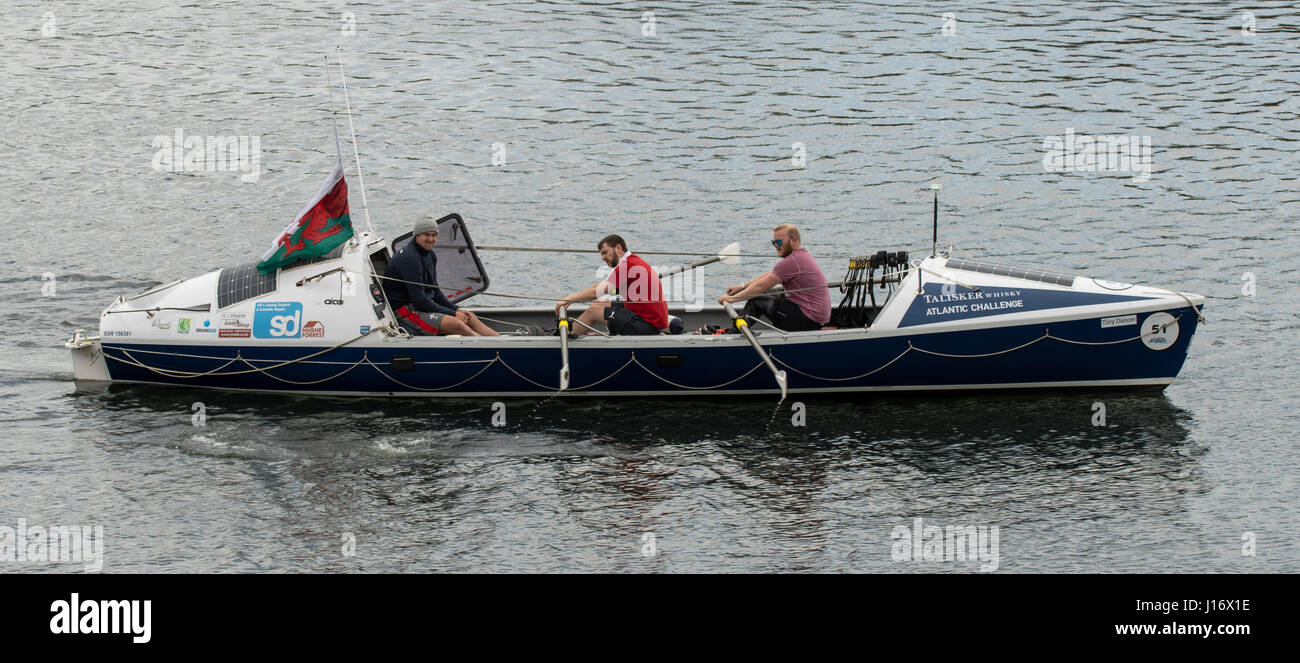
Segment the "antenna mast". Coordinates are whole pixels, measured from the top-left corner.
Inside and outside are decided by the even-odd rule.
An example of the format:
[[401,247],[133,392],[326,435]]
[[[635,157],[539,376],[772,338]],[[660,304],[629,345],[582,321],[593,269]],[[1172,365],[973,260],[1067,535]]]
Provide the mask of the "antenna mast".
[[936,183],[931,185],[934,197],[933,210],[933,223],[932,246],[932,250],[931,257],[936,257],[937,253],[937,220],[938,208],[937,197],[938,193],[941,188],[940,184]]
[[364,213],[368,231],[373,235],[375,231],[370,217],[366,195],[364,179],[360,166],[352,115],[341,53],[341,48],[337,48],[338,62],[341,74],[341,78],[345,99],[345,107],[348,117],[349,126],[354,152],[354,158],[360,185]]

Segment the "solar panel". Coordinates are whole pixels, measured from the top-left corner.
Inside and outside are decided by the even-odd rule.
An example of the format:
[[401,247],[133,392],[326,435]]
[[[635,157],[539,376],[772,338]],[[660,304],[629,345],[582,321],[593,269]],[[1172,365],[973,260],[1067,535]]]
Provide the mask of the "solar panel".
[[950,259],[945,265],[950,268],[960,270],[1035,281],[1072,288],[1076,277],[1030,269],[1026,269],[960,259]]
[[257,260],[221,269],[218,280],[218,309],[223,308],[256,297],[272,292],[276,289],[276,273],[262,275],[257,269]]

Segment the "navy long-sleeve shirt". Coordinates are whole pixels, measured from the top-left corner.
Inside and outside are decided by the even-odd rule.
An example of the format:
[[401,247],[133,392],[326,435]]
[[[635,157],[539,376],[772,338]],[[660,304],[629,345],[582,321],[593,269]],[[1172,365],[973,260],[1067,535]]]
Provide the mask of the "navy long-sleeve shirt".
[[[432,312],[454,315],[459,307],[449,301],[441,289],[437,287],[436,257],[432,251],[425,251],[412,240],[391,259],[386,268],[385,275],[390,278],[413,283],[406,283],[385,279],[384,288],[390,304],[395,311],[405,304],[417,311]],[[423,286],[416,283],[427,284]]]

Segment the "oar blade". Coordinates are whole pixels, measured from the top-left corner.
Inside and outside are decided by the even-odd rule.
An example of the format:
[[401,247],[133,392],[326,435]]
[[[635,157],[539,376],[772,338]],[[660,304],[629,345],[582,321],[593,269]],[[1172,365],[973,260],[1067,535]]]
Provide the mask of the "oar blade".
[[740,243],[734,242],[725,247],[719,252],[718,257],[722,264],[727,265],[736,265],[740,263]]

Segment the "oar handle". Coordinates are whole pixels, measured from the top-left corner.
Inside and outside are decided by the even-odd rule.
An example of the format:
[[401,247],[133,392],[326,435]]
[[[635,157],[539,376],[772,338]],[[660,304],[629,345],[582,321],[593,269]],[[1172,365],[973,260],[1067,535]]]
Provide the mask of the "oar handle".
[[557,329],[560,340],[561,350],[561,367],[559,377],[559,390],[563,391],[569,387],[570,371],[568,353],[568,347],[570,322],[568,319],[567,308],[560,308],[557,318]]

